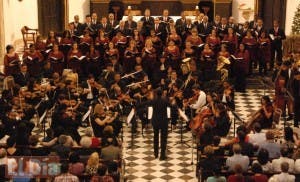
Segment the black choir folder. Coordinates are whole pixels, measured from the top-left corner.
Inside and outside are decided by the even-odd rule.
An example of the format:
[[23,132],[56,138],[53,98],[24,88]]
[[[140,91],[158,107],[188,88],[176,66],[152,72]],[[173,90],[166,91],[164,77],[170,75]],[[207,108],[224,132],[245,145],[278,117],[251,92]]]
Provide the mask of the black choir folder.
[[239,62],[243,61],[245,59],[242,57],[238,57],[238,58],[233,55],[230,56],[235,60]]

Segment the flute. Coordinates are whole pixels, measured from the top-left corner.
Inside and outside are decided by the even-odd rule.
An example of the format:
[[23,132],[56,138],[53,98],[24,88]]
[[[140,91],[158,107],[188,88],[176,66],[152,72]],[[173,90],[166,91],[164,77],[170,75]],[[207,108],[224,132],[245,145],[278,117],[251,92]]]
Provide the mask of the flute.
[[140,70],[129,74],[125,74],[122,78],[121,76],[121,79],[126,78],[130,76],[134,75],[142,71],[143,70]]

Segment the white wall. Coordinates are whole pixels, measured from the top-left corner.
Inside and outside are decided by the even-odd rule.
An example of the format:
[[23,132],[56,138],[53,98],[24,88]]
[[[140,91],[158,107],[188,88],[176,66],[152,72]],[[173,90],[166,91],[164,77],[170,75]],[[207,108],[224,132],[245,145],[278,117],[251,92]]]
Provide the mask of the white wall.
[[84,22],[85,16],[90,13],[90,0],[69,0],[69,8],[68,6],[69,14],[69,22],[72,22],[74,19],[74,15],[79,15],[80,19],[80,22]]
[[249,21],[253,20],[254,16],[254,10],[255,4],[255,0],[233,0],[232,3],[232,15],[235,19],[237,23],[242,23],[246,21],[242,16],[242,13],[243,11],[239,9],[239,7],[241,4],[245,4],[247,6],[245,7],[250,7],[252,11],[250,15],[251,15]]
[[295,13],[297,8],[300,3],[300,1],[296,0],[287,0],[286,18],[285,27],[285,31],[287,35],[290,35],[292,32],[292,24]]
[[20,2],[21,1],[15,0],[3,0],[3,7],[4,23],[5,41],[5,45],[10,44],[15,44],[15,41],[22,39],[21,28],[25,25],[31,28],[38,28],[38,13],[37,0],[24,0]]

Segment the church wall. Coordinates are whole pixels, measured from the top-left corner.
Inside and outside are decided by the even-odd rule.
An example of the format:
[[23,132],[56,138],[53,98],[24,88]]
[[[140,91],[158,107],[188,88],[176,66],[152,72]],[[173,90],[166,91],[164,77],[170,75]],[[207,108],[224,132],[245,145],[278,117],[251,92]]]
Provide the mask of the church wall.
[[68,1],[69,7],[68,6],[69,16],[69,20],[71,23],[74,19],[74,15],[79,15],[81,23],[82,22],[84,22],[85,16],[90,13],[90,0],[70,0]]
[[287,7],[286,14],[285,31],[287,35],[289,35],[293,32],[291,32],[292,28],[292,24],[294,16],[298,6],[300,3],[300,1],[294,0],[287,0]]

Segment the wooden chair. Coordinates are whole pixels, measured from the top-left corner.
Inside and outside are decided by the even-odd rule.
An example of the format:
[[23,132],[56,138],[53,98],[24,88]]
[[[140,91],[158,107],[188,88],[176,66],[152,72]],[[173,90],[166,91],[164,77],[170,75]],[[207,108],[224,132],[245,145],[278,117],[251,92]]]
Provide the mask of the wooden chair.
[[38,35],[38,29],[32,29],[26,26],[23,26],[21,29],[22,37],[23,35],[24,47],[24,51],[28,49],[29,49],[29,45],[31,44],[35,44],[37,35]]

